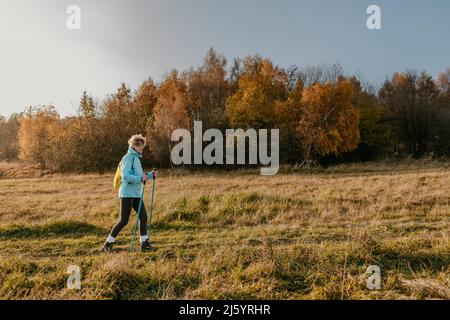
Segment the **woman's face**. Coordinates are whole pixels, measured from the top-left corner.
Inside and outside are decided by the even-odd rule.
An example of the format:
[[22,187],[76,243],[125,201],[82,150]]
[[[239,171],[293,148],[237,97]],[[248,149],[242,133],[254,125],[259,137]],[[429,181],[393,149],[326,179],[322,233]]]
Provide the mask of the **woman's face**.
[[140,145],[142,146],[135,146],[134,148],[137,152],[142,154],[145,147],[145,145]]

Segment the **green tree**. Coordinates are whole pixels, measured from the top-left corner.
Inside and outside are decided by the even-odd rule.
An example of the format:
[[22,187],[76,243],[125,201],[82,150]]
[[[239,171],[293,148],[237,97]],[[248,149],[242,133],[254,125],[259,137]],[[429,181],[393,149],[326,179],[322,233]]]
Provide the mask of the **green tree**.
[[362,87],[361,82],[354,77],[350,79],[354,86],[354,93],[353,104],[358,109],[360,116],[360,143],[357,150],[358,154],[358,160],[369,160],[378,155],[383,156],[391,155],[395,151],[396,141],[392,127],[389,122],[386,121],[386,109],[373,91],[373,89]]
[[424,72],[419,74],[415,72],[409,72],[405,73],[395,73],[390,80],[386,81],[380,91],[379,95],[382,102],[386,107],[388,117],[394,128],[397,136],[400,141],[400,148],[404,148],[406,152],[418,158],[431,151],[436,142],[435,139],[438,133],[438,126],[436,126],[439,118],[439,91],[431,76]]

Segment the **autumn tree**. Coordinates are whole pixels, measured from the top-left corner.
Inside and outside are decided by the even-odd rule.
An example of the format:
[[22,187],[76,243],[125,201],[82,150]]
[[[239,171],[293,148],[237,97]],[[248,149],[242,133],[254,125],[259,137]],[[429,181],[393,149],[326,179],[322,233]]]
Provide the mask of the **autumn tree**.
[[216,128],[223,130],[227,128],[226,113],[226,100],[229,89],[229,85],[226,79],[226,68],[227,61],[225,57],[218,54],[212,47],[205,57],[202,65],[199,69],[188,72],[184,75],[186,79],[187,88],[188,108],[190,118],[194,121],[202,121],[204,129],[212,128]]
[[354,92],[354,86],[349,80],[341,79],[335,84],[315,84],[305,89],[301,100],[302,108],[302,114],[297,130],[302,140],[302,147],[305,159],[312,157],[321,157],[329,155],[340,155],[345,152],[353,151],[357,147],[360,138],[359,133],[359,112],[352,103]]
[[[154,112],[158,98],[158,87],[153,80],[154,79],[149,78],[144,81],[132,95],[132,101],[129,109],[126,115],[130,124],[130,128],[129,133],[133,134],[138,133],[148,137],[150,133],[149,129],[154,120]],[[143,155],[142,161],[144,166],[152,164],[155,160],[151,152],[146,150]]]
[[86,91],[84,91],[81,98],[79,106],[78,112],[81,117],[88,118],[92,118],[96,117],[98,110],[93,98],[92,95],[88,95]]
[[49,154],[50,147],[53,141],[53,136],[56,131],[55,127],[59,125],[60,118],[56,110],[53,106],[40,106],[42,107],[28,108],[19,119],[20,128],[19,135],[20,159],[32,161],[37,163],[44,167],[46,166],[50,155]]
[[302,99],[304,87],[302,81],[297,80],[295,86],[290,90],[286,101],[276,101],[274,111],[275,128],[279,128],[280,140],[280,158],[285,162],[294,163],[299,162],[301,153],[300,144],[300,135],[298,134],[297,127],[301,118],[302,110]]
[[160,86],[158,92],[158,100],[155,106],[154,113],[154,119],[149,128],[149,147],[156,161],[163,165],[171,162],[170,154],[173,146],[176,142],[171,142],[171,136],[173,131],[180,128],[189,129],[190,125],[188,110],[188,101],[186,85],[180,79],[177,71],[173,70],[169,76]]
[[227,101],[227,116],[232,127],[245,129],[250,128],[274,128],[277,123],[274,117],[276,102],[286,100],[288,92],[286,75],[283,71],[273,66],[272,62],[268,59],[264,59],[258,56],[246,57],[243,62],[244,70],[238,81],[237,90]]
[[74,140],[81,138],[75,134],[74,134],[72,122],[77,119],[70,117],[68,118],[64,118],[54,122],[48,129],[47,144],[45,155],[45,167],[57,171],[72,171],[77,172],[81,171],[82,165],[85,165],[87,159],[81,159],[81,151],[83,150],[74,144]]
[[138,88],[134,94],[133,101],[130,110],[133,121],[136,128],[136,132],[140,132],[143,134],[145,134],[149,124],[153,119],[153,115],[154,111],[158,98],[158,88],[152,78],[147,78]]
[[0,160],[13,161],[11,160],[17,159],[19,151],[18,139],[19,123],[19,114],[13,114],[7,119],[0,116]]
[[95,170],[102,173],[105,164],[101,162],[105,135],[99,117],[99,109],[98,104],[94,101],[93,97],[84,91],[79,104],[78,116],[64,119],[63,122],[63,128],[60,135],[62,145],[57,148],[66,151],[64,155],[60,156],[59,161],[62,170],[69,170],[83,172]]
[[101,138],[102,143],[99,147],[98,151],[99,161],[103,163],[104,168],[112,168],[116,166],[127,150],[127,142],[130,136],[134,134],[139,133],[137,125],[137,119],[131,111],[133,107],[133,97],[130,88],[126,85],[123,82],[114,95],[111,95],[103,102],[101,110],[101,125],[98,129],[98,134]]
[[[103,102],[96,135],[101,143],[97,149],[102,152],[98,156],[98,161],[102,168],[111,168],[117,166],[121,158],[127,151],[127,142],[130,137],[135,134],[141,134],[146,135],[148,126],[151,122],[153,117],[153,113],[157,99],[157,87],[150,77],[142,83],[134,93],[124,82],[118,89],[116,93],[110,96]],[[144,163],[149,163],[150,155],[146,152],[145,154]]]

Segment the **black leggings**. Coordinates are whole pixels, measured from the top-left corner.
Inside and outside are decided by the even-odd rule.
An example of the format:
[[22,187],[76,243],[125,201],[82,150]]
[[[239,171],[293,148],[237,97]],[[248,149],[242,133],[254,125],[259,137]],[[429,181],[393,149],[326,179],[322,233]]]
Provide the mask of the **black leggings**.
[[[121,202],[120,219],[116,225],[114,226],[110,235],[115,238],[116,238],[119,233],[128,223],[130,216],[132,207],[137,214],[139,208],[140,198],[121,198],[120,201]],[[139,215],[140,221],[140,235],[142,236],[147,235],[147,215],[144,203],[141,204],[141,210]]]

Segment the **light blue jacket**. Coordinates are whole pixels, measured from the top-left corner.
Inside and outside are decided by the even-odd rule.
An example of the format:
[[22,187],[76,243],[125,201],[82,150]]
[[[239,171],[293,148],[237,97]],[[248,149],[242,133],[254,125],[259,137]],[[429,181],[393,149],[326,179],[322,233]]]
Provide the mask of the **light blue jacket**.
[[141,198],[142,178],[144,173],[142,168],[140,158],[143,156],[140,154],[131,147],[129,147],[127,154],[122,158],[121,167],[122,176],[121,179],[121,185],[119,189],[119,198]]

